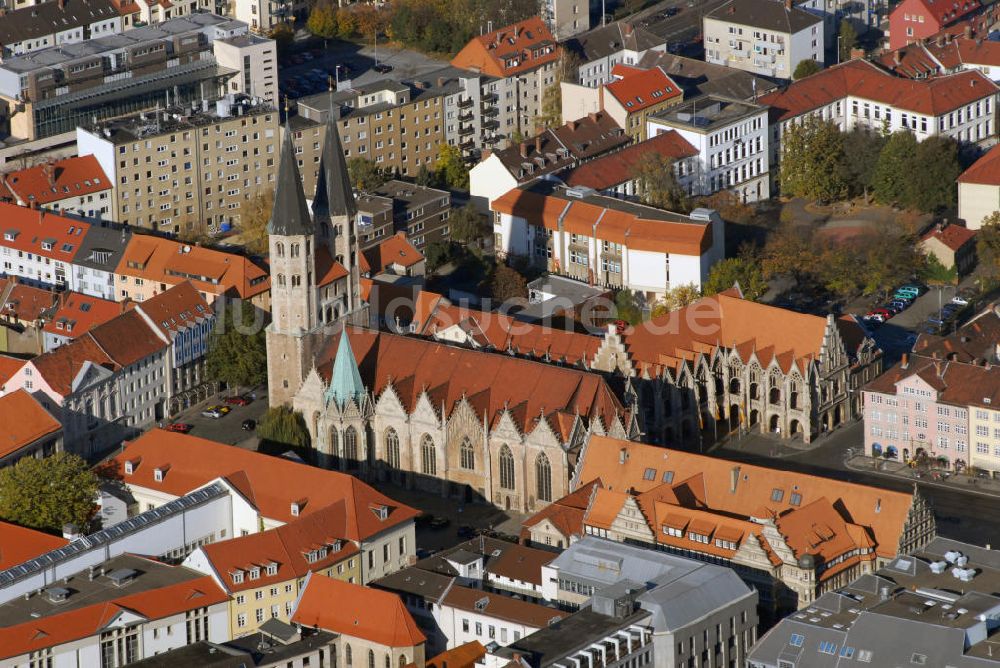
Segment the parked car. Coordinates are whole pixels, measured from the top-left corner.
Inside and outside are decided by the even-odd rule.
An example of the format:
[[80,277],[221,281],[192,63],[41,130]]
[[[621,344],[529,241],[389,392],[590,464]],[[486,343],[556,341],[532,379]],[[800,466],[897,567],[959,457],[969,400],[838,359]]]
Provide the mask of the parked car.
[[219,419],[229,412],[225,406],[213,406],[202,411],[201,416],[214,419]]
[[868,312],[864,317],[864,319],[871,322],[875,322],[881,324],[885,322],[888,318],[882,313],[874,312]]
[[906,309],[911,305],[909,302],[905,302],[901,300],[894,300],[890,302],[890,305],[899,310],[896,312],[900,312]]
[[927,318],[926,322],[929,324],[934,325],[939,327],[944,324],[944,320],[937,316],[932,315]]
[[241,429],[245,431],[254,431],[256,428],[256,421],[253,419],[247,419],[242,422]]
[[895,304],[897,303],[889,303],[885,304],[880,308],[887,311],[893,315],[896,315],[904,310],[902,306]]
[[378,63],[373,66],[374,71],[382,74],[391,72],[393,70],[393,66],[385,63]]
[[920,286],[913,284],[908,284],[897,288],[896,293],[899,294],[910,294],[914,298],[918,297],[923,291]]
[[951,299],[950,303],[956,304],[962,306],[967,306],[970,302],[970,296],[965,294],[959,293]]
[[868,314],[873,315],[880,315],[886,320],[890,319],[894,314],[890,311],[884,308],[875,308]]
[[439,516],[433,516],[429,522],[429,527],[436,530],[443,529],[450,525],[451,521],[447,517]]
[[164,429],[168,431],[173,432],[185,434],[189,432],[193,429],[193,425],[186,423],[174,423],[167,425]]
[[234,396],[230,396],[225,399],[225,403],[230,405],[237,406],[245,406],[250,405],[251,401],[249,397],[238,395]]

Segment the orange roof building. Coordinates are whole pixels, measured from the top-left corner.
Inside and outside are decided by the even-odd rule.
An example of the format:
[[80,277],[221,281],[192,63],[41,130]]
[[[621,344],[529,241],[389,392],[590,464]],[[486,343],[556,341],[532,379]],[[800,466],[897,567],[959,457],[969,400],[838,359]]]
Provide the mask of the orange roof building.
[[272,529],[316,513],[335,512],[336,518],[322,521],[326,538],[349,541],[361,550],[373,552],[370,564],[366,561],[361,574],[363,582],[397,570],[406,564],[415,550],[413,522],[417,511],[382,494],[353,476],[188,435],[155,429],[130,442],[115,460],[126,484],[142,507],[162,505],[167,500],[182,496],[217,479],[222,479],[244,511],[237,515],[248,519],[234,531],[258,532],[261,528]]
[[485,657],[486,649],[479,641],[471,641],[441,653],[426,661],[425,668],[475,668],[475,665]]
[[744,299],[737,286],[618,333],[612,325],[595,357],[593,367],[607,372],[618,371],[634,378],[641,387],[639,416],[644,418],[643,432],[656,442],[668,444],[706,443],[739,429],[761,428],[809,443],[817,435],[861,414],[857,389],[881,371],[881,351],[852,316],[828,317],[805,314]]
[[593,285],[631,289],[642,293],[651,301],[661,298],[671,286],[692,284],[700,288],[713,264],[724,257],[724,225],[716,212],[708,209],[696,209],[689,215],[674,213],[595,193],[587,187],[567,188],[549,181],[538,180],[510,191],[492,202],[491,208],[499,217],[499,242],[497,251],[506,256],[522,256],[536,263],[543,263],[548,271]]
[[0,397],[0,424],[4,425],[3,432],[0,436],[0,467],[12,464],[26,456],[47,456],[61,450],[62,425],[33,396],[22,388]]
[[129,302],[115,302],[75,292],[60,293],[57,307],[42,329],[45,333],[45,350],[49,351],[88,332],[93,328],[115,318],[133,305]]
[[363,587],[311,572],[306,578],[303,591],[291,616],[294,623],[335,633],[340,636],[341,650],[346,662],[348,653],[353,654],[353,660],[364,665],[381,665],[399,666],[413,663],[422,668],[425,660],[424,647],[426,639],[398,595],[394,593]]
[[956,269],[959,275],[963,275],[969,272],[975,265],[976,243],[976,231],[960,225],[952,224],[946,224],[937,226],[922,236],[919,243],[920,247],[926,254],[934,256],[943,267]]
[[964,221],[967,227],[972,230],[979,230],[983,224],[997,209],[995,202],[1000,202],[1000,146],[994,146],[960,175],[958,179],[958,206],[959,218]]
[[0,571],[13,567],[53,550],[63,547],[69,543],[68,539],[0,520]]
[[364,256],[368,263],[370,271],[377,273],[387,273],[410,276],[421,276],[424,272],[424,255],[408,241],[405,231],[397,233],[365,251]]
[[0,175],[0,183],[11,196],[14,202],[21,206],[34,208],[41,207],[61,212],[66,215],[73,215],[94,219],[107,218],[111,203],[112,184],[93,155],[84,155],[45,163]]
[[601,108],[611,116],[625,131],[628,135],[643,140],[647,138],[646,120],[649,115],[681,102],[683,98],[683,89],[659,67],[640,69],[621,65],[617,65],[612,71],[614,80],[604,85],[601,92]]
[[573,483],[576,488],[597,479],[601,485],[592,494],[582,522],[581,532],[614,540],[644,543],[709,561],[735,565],[760,592],[762,605],[779,608],[790,599],[799,607],[902,554],[921,547],[933,537],[935,529],[933,511],[918,491],[902,493],[805,474],[762,467],[681,451],[593,435],[584,448]]

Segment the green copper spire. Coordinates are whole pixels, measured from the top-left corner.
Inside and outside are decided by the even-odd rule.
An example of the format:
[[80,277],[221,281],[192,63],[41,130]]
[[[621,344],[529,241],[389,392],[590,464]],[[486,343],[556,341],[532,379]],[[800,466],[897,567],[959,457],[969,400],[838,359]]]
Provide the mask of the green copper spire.
[[365,392],[360,374],[346,331],[346,326],[342,331],[331,375],[331,381],[326,393],[326,401],[335,400],[339,407],[343,408],[349,399],[358,402]]

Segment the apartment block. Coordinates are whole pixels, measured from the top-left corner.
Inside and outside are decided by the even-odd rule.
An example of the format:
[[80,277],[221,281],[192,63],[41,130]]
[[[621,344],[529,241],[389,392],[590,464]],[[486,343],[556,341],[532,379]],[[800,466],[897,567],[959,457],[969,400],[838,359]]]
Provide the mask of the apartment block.
[[115,185],[112,218],[121,224],[168,233],[217,233],[240,225],[241,207],[254,197],[273,189],[277,166],[278,114],[270,105],[245,96],[226,96],[207,109],[203,107],[195,111],[183,108],[147,115],[133,116],[97,126],[77,128],[78,154],[92,154]]
[[108,0],[51,0],[4,13],[0,22],[0,60],[41,50],[50,47],[74,44],[97,38],[119,33],[122,29],[122,20],[116,7]]
[[688,177],[692,183],[692,193],[696,195],[709,195],[722,190],[729,190],[735,193],[746,203],[770,199],[769,175],[768,124],[768,111],[766,107],[752,103],[711,96],[695,99],[648,116],[648,136],[654,137],[660,134],[675,131],[698,151],[696,172]]
[[251,34],[244,34],[233,37],[218,39],[214,42],[214,51],[218,64],[223,67],[239,71],[238,75],[229,80],[227,92],[231,94],[241,94],[254,98],[259,98],[277,109],[279,104],[277,47],[274,40]]
[[94,157],[89,154],[48,162],[0,175],[0,197],[7,197],[20,206],[43,208],[68,216],[81,218],[85,220],[98,221],[109,219],[114,184],[107,177]]
[[637,65],[648,52],[665,52],[667,48],[667,41],[641,26],[631,22],[621,21],[602,26],[575,37],[567,42],[564,48],[578,56],[582,62],[577,68],[576,83],[588,87],[595,88],[613,80],[612,71],[616,65]]
[[568,39],[575,35],[588,31],[591,27],[590,4],[589,0],[546,0],[540,4],[541,17],[549,28],[556,40],[563,41]]
[[822,65],[825,57],[824,21],[821,17],[797,7],[792,0],[731,0],[718,8],[705,14],[703,21],[705,61],[770,77],[790,79],[799,62],[811,59]]
[[159,108],[175,106],[192,108],[191,104],[217,100],[226,90],[226,83],[242,70],[221,65],[214,54],[214,40],[236,37],[248,33],[245,23],[207,13],[197,13],[105,37],[96,37],[5,59],[0,64],[0,130],[19,139],[33,141],[72,133],[77,126]]
[[[448,222],[451,209],[451,196],[449,192],[397,180],[391,180],[371,191],[372,195],[390,203],[395,230],[405,233],[407,240],[418,250],[424,249],[429,243],[446,242],[450,240],[450,230]],[[366,231],[366,212],[363,200],[358,200],[358,233],[362,240],[363,249],[386,239]]]

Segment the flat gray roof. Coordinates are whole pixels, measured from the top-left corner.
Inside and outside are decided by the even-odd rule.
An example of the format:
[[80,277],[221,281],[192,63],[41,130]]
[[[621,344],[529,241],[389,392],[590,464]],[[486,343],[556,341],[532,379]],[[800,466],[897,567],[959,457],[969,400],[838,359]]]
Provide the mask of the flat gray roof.
[[766,112],[766,108],[761,105],[710,95],[690,100],[651,115],[651,119],[698,132],[707,133],[713,131],[716,127],[733,123]]

